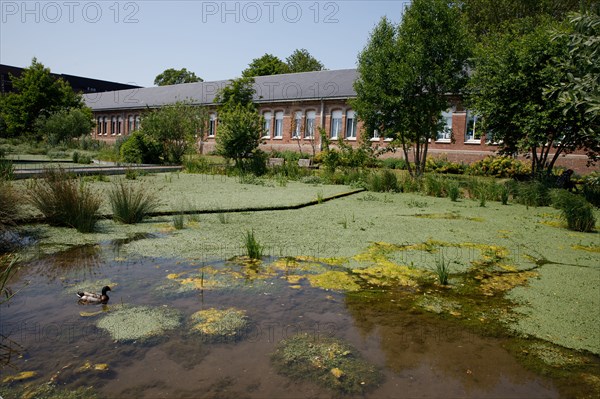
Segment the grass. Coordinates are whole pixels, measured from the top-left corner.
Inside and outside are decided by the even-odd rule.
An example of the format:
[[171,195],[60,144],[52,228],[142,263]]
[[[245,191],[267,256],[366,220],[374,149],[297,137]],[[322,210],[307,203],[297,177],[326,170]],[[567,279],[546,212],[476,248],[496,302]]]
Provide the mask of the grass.
[[17,257],[12,255],[5,256],[0,256],[0,304],[2,304],[9,301],[15,294],[8,286],[8,283],[12,276],[16,273],[17,269],[16,265]]
[[79,232],[86,233],[92,232],[100,216],[99,211],[102,200],[98,193],[83,182],[71,177],[61,169],[47,169],[42,180],[34,180],[28,192],[28,201],[44,215],[50,224],[76,228]]
[[3,244],[3,239],[5,232],[14,226],[20,212],[20,207],[19,196],[10,183],[2,180],[0,180],[0,252],[2,252]]
[[439,284],[443,285],[447,285],[450,273],[450,266],[451,260],[446,261],[443,252],[436,260],[434,271],[438,279]]
[[583,197],[561,189],[553,190],[552,197],[553,205],[557,208],[561,210],[561,218],[566,222],[569,229],[571,230],[583,232],[591,232],[595,230],[596,219],[594,213],[592,205]]
[[126,224],[133,224],[141,222],[149,213],[154,211],[158,208],[159,202],[155,194],[151,193],[142,185],[136,185],[120,180],[113,185],[108,195],[112,210],[114,220]]
[[230,219],[228,214],[226,213],[218,213],[217,218],[218,216],[218,219],[221,224],[225,224],[229,223]]
[[257,240],[254,233],[254,229],[246,232],[244,244],[246,249],[246,254],[250,259],[259,260],[262,258],[264,248]]
[[182,230],[185,226],[185,215],[182,213],[176,213],[178,214],[173,215],[172,219],[174,228],[177,230]]

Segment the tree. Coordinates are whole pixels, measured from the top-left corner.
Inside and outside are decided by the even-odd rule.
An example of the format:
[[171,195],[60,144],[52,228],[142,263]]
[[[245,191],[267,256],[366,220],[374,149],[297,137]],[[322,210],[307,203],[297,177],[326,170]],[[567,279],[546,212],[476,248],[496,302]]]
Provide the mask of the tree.
[[294,73],[316,71],[320,71],[324,69],[324,65],[310,54],[306,49],[296,49],[290,56],[286,58],[286,63],[288,67],[290,73]]
[[563,114],[576,113],[583,113],[583,123],[579,126],[581,135],[592,135],[588,139],[588,156],[591,161],[597,160],[600,146],[600,93],[600,13],[599,6],[586,12],[572,14],[568,20],[572,29],[571,33],[559,32],[555,35],[554,40],[567,40],[569,50],[568,56],[560,61],[559,66],[563,71],[561,79],[548,90],[549,94],[558,96],[559,103],[563,108]]
[[237,104],[226,107],[228,108],[219,114],[219,133],[216,138],[217,144],[217,152],[225,158],[234,160],[236,168],[242,171],[246,169],[245,161],[255,156],[264,133],[262,119],[257,110],[252,107]]
[[369,130],[377,129],[383,136],[391,138],[401,147],[406,160],[411,152],[414,164],[407,164],[410,175],[419,176],[424,173],[429,140],[435,139],[441,127],[441,113],[449,108],[448,93],[459,93],[466,82],[467,61],[469,56],[469,45],[466,30],[461,22],[459,10],[444,0],[414,0],[405,13],[401,24],[396,28],[384,17],[374,30],[366,47],[358,56],[358,78],[354,86],[357,93],[353,106]]
[[10,76],[15,91],[0,97],[0,116],[2,128],[1,134],[6,137],[30,136],[38,140],[42,138],[34,136],[34,124],[37,118],[47,116],[63,109],[84,107],[81,96],[75,93],[67,82],[61,79],[54,78],[50,73],[50,69],[44,67],[37,59],[33,58],[31,66],[24,69],[20,77]]
[[574,109],[566,113],[558,97],[547,95],[547,87],[554,87],[566,79],[565,72],[555,61],[568,58],[568,46],[564,37],[553,39],[551,28],[559,29],[555,22],[549,21],[541,25],[524,22],[514,25],[511,31],[494,35],[487,41],[476,48],[476,67],[470,83],[470,101],[473,109],[483,116],[483,125],[492,140],[499,143],[500,152],[506,154],[524,153],[532,158],[532,175],[540,179],[549,176],[555,163],[559,156],[576,150],[586,148],[597,154],[600,147],[597,133],[587,134],[581,128],[584,121],[582,110]]
[[242,73],[242,77],[251,77],[273,75],[280,74],[289,73],[289,68],[287,64],[277,57],[270,54],[266,54],[261,57],[254,59],[249,65]]
[[46,140],[49,144],[54,145],[61,143],[68,143],[73,139],[81,137],[89,134],[94,126],[92,110],[87,107],[78,108],[62,109],[48,116],[40,116],[35,122],[36,137],[40,137]]
[[166,105],[143,116],[141,122],[141,132],[148,137],[151,141],[145,141],[146,145],[151,145],[152,141],[161,146],[161,158],[164,163],[176,164],[181,163],[184,154],[195,145],[196,141],[204,138],[205,130],[207,122],[207,112],[205,108],[181,102],[170,105]]
[[172,85],[186,83],[202,82],[204,80],[196,76],[195,72],[189,71],[185,68],[179,70],[172,68],[170,68],[161,73],[162,74],[157,75],[154,81],[154,85],[161,86]]
[[253,105],[253,97],[255,93],[254,85],[255,81],[253,77],[242,77],[233,80],[219,91],[215,97],[214,102],[221,104],[221,108],[238,104],[246,106],[250,106]]

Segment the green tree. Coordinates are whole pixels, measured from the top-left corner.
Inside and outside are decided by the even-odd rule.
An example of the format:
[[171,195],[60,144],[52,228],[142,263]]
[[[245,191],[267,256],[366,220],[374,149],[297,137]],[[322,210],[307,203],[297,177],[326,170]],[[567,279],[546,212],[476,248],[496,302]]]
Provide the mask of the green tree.
[[249,65],[242,73],[242,77],[251,77],[273,75],[280,74],[289,73],[289,68],[287,64],[277,57],[271,54],[266,54],[261,57],[254,59]]
[[596,160],[600,149],[600,96],[600,5],[595,8],[583,13],[575,13],[570,16],[569,22],[572,29],[570,33],[560,32],[555,35],[554,39],[559,41],[566,40],[569,48],[568,56],[559,61],[559,66],[563,71],[560,80],[552,85],[548,91],[550,95],[557,95],[564,114],[574,113],[583,113],[583,119],[579,133],[585,137],[589,135],[588,142],[588,155],[591,160]]
[[170,68],[157,75],[154,81],[154,85],[161,86],[172,85],[186,83],[201,82],[204,80],[196,76],[195,72],[189,71],[185,68],[179,70],[172,68]]
[[448,93],[459,93],[466,82],[467,61],[470,54],[468,36],[460,18],[459,10],[447,0],[414,0],[405,13],[401,24],[396,28],[384,17],[375,28],[366,47],[358,56],[358,78],[354,86],[357,93],[353,106],[369,130],[376,129],[386,137],[392,138],[402,149],[407,160],[412,153],[413,164],[407,164],[411,175],[420,176],[425,169],[429,140],[435,138],[442,125],[441,115],[449,106]]
[[50,69],[44,66],[34,58],[30,67],[24,69],[20,77],[10,76],[15,91],[0,97],[0,115],[2,130],[0,134],[5,137],[29,136],[38,140],[43,139],[34,135],[34,125],[37,118],[41,116],[49,116],[58,111],[65,109],[83,107],[83,102],[81,96],[75,93],[67,82],[61,79],[54,78],[50,73]]
[[253,77],[242,77],[240,78],[234,79],[226,86],[219,91],[215,97],[214,102],[220,104],[221,108],[239,104],[240,105],[249,106],[253,106],[253,97],[255,93],[254,85],[255,81]]
[[61,143],[68,143],[73,139],[82,137],[89,134],[94,126],[93,114],[91,109],[87,107],[62,109],[48,116],[41,116],[35,120],[35,126],[36,136],[45,139],[49,144],[54,145]]
[[149,145],[153,142],[158,144],[161,149],[161,158],[164,163],[175,164],[181,163],[183,156],[188,150],[192,149],[197,141],[204,139],[205,131],[208,118],[206,109],[202,107],[180,102],[171,105],[167,105],[146,114],[142,117],[141,124],[141,132],[149,138],[145,145]]
[[316,71],[320,71],[324,69],[324,65],[310,54],[306,49],[296,49],[290,56],[286,58],[286,63],[290,72],[294,73]]
[[549,176],[559,156],[576,150],[586,148],[597,154],[600,145],[597,133],[588,134],[580,128],[584,122],[583,112],[575,110],[564,112],[564,106],[556,95],[552,96],[547,95],[547,88],[555,86],[566,79],[565,72],[556,61],[568,58],[568,47],[565,37],[553,39],[551,28],[559,29],[555,22],[550,21],[540,25],[523,19],[522,23],[513,25],[512,29],[504,33],[493,35],[476,48],[476,67],[470,83],[470,104],[483,118],[483,124],[492,140],[499,143],[501,153],[510,154],[524,153],[531,157],[532,165],[532,175],[539,178]]

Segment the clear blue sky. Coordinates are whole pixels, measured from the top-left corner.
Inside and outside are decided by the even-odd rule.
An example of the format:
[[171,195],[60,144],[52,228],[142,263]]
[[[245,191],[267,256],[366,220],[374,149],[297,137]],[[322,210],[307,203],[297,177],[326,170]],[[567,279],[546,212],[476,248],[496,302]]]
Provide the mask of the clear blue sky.
[[29,66],[33,57],[55,72],[152,87],[155,76],[168,68],[188,68],[206,81],[234,78],[255,58],[269,52],[284,60],[296,49],[305,48],[329,69],[356,68],[357,54],[363,49],[373,28],[383,15],[396,23],[400,21],[403,9],[410,2],[405,0],[387,1],[348,0],[344,1],[165,1],[99,1],[63,0],[30,2],[0,0],[0,63],[16,66]]

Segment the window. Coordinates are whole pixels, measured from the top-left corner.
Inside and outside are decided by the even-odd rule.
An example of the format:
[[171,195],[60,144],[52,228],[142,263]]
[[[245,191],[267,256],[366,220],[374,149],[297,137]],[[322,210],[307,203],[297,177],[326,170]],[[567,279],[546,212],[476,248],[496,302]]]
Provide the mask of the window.
[[137,115],[135,117],[135,130],[139,130],[140,126],[140,117],[141,116]]
[[214,137],[216,132],[216,126],[217,116],[215,113],[211,113],[209,116],[208,136],[209,137]]
[[441,119],[442,117],[443,126],[442,130],[437,133],[437,141],[448,142],[451,140],[452,130],[452,110],[448,110],[442,113]]
[[135,129],[135,120],[133,115],[129,115],[128,118],[128,133],[130,133],[134,131]]
[[102,135],[103,119],[102,117],[98,117],[97,120],[97,133],[98,135]]
[[481,128],[480,130],[481,118],[477,115],[468,111],[466,121],[467,119],[466,126],[465,141],[470,142],[475,142],[479,143],[481,138]]
[[112,118],[111,116],[111,134],[114,135],[116,134],[117,128],[117,119],[114,115]]
[[302,112],[300,111],[299,111],[295,113],[293,130],[292,131],[292,138],[299,139],[301,136],[301,134],[303,126],[303,120],[304,116]]
[[117,126],[117,134],[120,135],[122,134],[123,119],[124,118],[120,116],[118,117]]
[[263,112],[264,124],[264,138],[270,138],[271,136],[272,117],[272,113],[270,112],[265,112],[264,114]]
[[102,130],[104,135],[107,135],[108,133],[108,119],[107,117],[103,117],[103,121],[102,126],[103,124]]
[[374,130],[373,131],[371,137],[371,141],[379,141],[380,139],[380,135],[378,130],[376,129]]
[[356,138],[356,129],[357,125],[355,116],[355,112],[351,110],[349,110],[346,114],[346,138],[350,140],[355,140]]
[[338,138],[341,131],[342,123],[342,111],[334,111],[332,112],[331,127],[331,139],[336,139]]
[[308,111],[307,114],[306,118],[305,131],[305,138],[314,138],[314,129],[315,125],[316,111]]
[[275,132],[274,137],[277,138],[282,138],[283,136],[283,121],[284,113],[285,112],[281,111],[275,113]]

